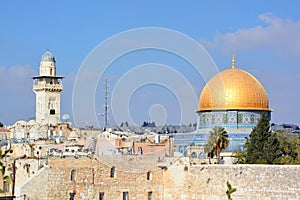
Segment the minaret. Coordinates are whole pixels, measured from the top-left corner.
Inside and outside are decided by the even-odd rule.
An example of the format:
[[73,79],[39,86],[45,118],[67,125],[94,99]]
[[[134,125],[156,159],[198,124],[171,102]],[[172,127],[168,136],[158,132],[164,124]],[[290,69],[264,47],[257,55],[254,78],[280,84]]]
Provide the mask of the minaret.
[[56,126],[60,121],[60,94],[63,89],[62,80],[65,77],[60,77],[56,76],[55,56],[48,50],[42,55],[40,65],[39,76],[33,77],[34,82],[33,85],[33,90],[36,95],[36,123],[47,124],[52,126]]

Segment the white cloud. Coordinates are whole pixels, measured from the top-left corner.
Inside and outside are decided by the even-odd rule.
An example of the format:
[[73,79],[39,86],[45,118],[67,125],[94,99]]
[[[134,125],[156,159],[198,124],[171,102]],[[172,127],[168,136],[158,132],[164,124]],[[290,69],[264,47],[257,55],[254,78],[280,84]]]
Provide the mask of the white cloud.
[[36,74],[34,70],[31,66],[27,65],[21,66],[23,65],[18,65],[20,66],[13,66],[8,68],[6,67],[0,66],[0,90],[1,92],[18,93],[23,93],[24,91],[28,91],[28,87],[32,87],[32,83],[31,79],[34,74]]
[[203,44],[209,48],[210,48],[219,50],[226,53],[230,53],[239,51],[256,50],[262,50],[267,49],[273,51],[277,54],[300,55],[300,21],[293,21],[289,19],[284,19],[273,16],[271,13],[266,13],[258,16],[258,19],[264,24],[252,28],[244,29],[240,29],[236,31],[231,33],[221,34],[217,34],[212,41],[207,41]]
[[0,114],[0,120],[5,124],[12,124],[19,119],[23,119],[27,120],[34,115],[34,94],[32,91],[32,82],[31,77],[36,74],[34,70],[31,66],[27,65],[21,65],[17,66],[13,66],[9,67],[0,66],[0,86],[1,100],[0,100],[2,107]]
[[291,74],[287,74],[277,71],[269,71],[267,72],[259,70],[254,71],[250,72],[259,79],[266,90],[268,94],[269,98],[270,108],[273,109],[272,118],[272,122],[279,123],[279,124],[284,123],[292,123],[299,124],[300,122],[299,104],[300,100],[300,95],[297,95],[299,90],[300,80],[300,73]]
[[[259,25],[253,27],[240,29],[236,31],[223,34],[218,34],[210,41],[205,41],[204,45],[213,52],[218,54],[219,53],[230,54],[234,52],[244,54],[247,61],[247,65],[251,66],[250,73],[254,74],[266,89],[269,97],[270,108],[274,110],[272,114],[272,121],[276,123],[294,123],[299,124],[300,120],[299,107],[300,96],[298,94],[300,82],[300,73],[298,69],[299,63],[298,57],[300,54],[300,20],[295,20],[279,18],[269,13],[258,15]],[[266,57],[258,62],[254,58],[258,54]]]

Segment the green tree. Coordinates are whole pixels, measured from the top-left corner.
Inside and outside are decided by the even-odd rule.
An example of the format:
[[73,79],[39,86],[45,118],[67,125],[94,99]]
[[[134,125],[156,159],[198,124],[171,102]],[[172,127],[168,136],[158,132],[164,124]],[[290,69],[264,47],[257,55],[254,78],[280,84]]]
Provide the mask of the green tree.
[[[9,149],[4,151],[4,154],[3,152],[0,148],[0,169],[2,176],[3,181],[8,182],[6,183],[11,184],[11,180],[9,176],[5,175],[6,167],[3,162],[3,158],[5,158],[6,157],[8,153],[12,153],[12,150]],[[0,193],[3,193],[4,192],[1,188],[0,191]],[[4,187],[4,184],[3,185]]]
[[231,195],[232,193],[236,192],[236,188],[233,188],[229,182],[227,180],[227,189],[226,193],[228,200],[232,200]]
[[216,137],[212,134],[215,134],[211,132],[210,135],[210,136],[207,141],[207,145],[206,143],[204,150],[206,154],[207,152],[207,156],[210,158],[212,158],[216,155],[215,148],[216,140],[215,142]]
[[3,127],[3,123],[1,121],[0,123],[0,127]]
[[280,143],[280,147],[282,152],[282,156],[274,161],[275,163],[280,164],[299,164],[300,162],[299,158],[298,157],[298,138],[299,136],[294,135],[296,134],[289,133],[282,131],[278,131],[280,132],[276,132],[276,136]]
[[233,152],[233,156],[236,160],[235,159],[234,164],[245,164],[246,162],[245,158],[246,156],[246,151],[240,151],[238,152]]
[[264,112],[259,120],[257,125],[253,128],[249,138],[248,141],[246,157],[246,163],[253,164],[271,164],[282,155],[282,152],[280,147],[280,143],[276,136],[276,134],[271,132],[270,129],[270,121],[268,118],[266,113]]
[[223,127],[217,126],[210,131],[210,134],[207,145],[206,144],[205,150],[208,154],[208,157],[212,158],[215,156],[217,156],[218,163],[220,160],[220,154],[222,151],[223,150],[227,148],[229,143],[228,136],[227,132],[226,131]]

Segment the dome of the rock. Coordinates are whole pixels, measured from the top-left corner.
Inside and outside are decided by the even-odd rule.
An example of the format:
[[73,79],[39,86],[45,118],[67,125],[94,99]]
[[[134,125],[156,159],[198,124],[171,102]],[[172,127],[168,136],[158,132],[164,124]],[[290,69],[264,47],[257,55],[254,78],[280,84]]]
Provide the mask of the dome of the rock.
[[220,126],[225,128],[230,132],[239,134],[242,130],[246,133],[250,133],[252,128],[255,127],[263,112],[266,112],[267,116],[271,119],[271,111],[269,108],[269,102],[267,93],[261,83],[251,74],[241,69],[235,67],[234,62],[234,56],[232,59],[232,68],[227,69],[217,74],[210,80],[207,83],[200,94],[199,107],[196,112],[198,113],[197,130],[210,129],[216,126]]
[[236,68],[231,68],[221,72],[213,77],[206,85],[202,91],[200,96],[199,107],[199,111],[226,110],[252,110],[269,111],[268,95],[263,87],[259,81],[253,76],[249,73],[243,70]]

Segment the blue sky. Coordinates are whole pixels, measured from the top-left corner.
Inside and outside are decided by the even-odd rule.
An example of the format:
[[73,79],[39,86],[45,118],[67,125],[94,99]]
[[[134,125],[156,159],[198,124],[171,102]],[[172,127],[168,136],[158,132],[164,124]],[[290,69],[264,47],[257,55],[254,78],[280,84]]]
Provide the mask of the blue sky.
[[[49,48],[56,57],[58,74],[67,77],[64,81],[64,90],[62,94],[62,114],[72,114],[72,93],[74,80],[79,69],[84,60],[95,47],[113,35],[130,29],[146,27],[161,27],[175,30],[187,35],[203,45],[221,71],[231,66],[231,53],[236,53],[236,65],[241,68],[251,73],[261,81],[269,96],[270,108],[274,110],[271,120],[276,123],[293,123],[300,124],[300,98],[298,94],[300,87],[300,9],[299,1],[266,1],[262,3],[258,1],[191,1],[187,3],[178,3],[174,1],[126,1],[111,1],[107,2],[93,1],[82,3],[71,1],[53,1],[45,3],[41,1],[1,1],[0,6],[0,83],[1,101],[0,121],[7,125],[12,124],[17,120],[22,119],[27,120],[35,115],[35,97],[32,91],[32,82],[31,77],[37,74],[40,58],[44,51]],[[124,73],[137,65],[153,62],[166,64],[173,67],[186,77],[194,89],[198,97],[205,83],[186,62],[168,53],[148,50],[134,53],[124,56],[114,63],[106,72],[105,76],[101,77],[95,97],[96,102],[95,113],[103,113],[103,79],[109,78],[111,92],[115,84]],[[188,123],[196,121],[196,116],[193,110],[188,118],[180,121],[180,109],[177,109],[179,103],[175,95],[168,90],[157,85],[147,85],[134,92],[131,98],[129,107],[133,120],[138,124],[150,120],[148,113],[152,105],[160,104],[164,105],[168,124]],[[114,118],[110,112],[110,124],[114,124]],[[99,114],[99,120],[101,124],[103,119]]]

